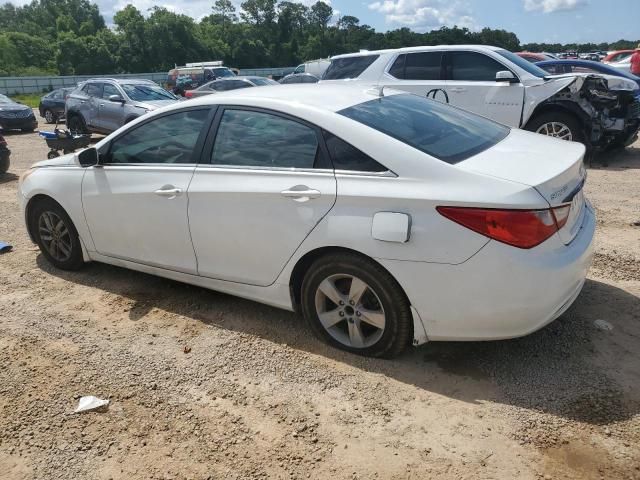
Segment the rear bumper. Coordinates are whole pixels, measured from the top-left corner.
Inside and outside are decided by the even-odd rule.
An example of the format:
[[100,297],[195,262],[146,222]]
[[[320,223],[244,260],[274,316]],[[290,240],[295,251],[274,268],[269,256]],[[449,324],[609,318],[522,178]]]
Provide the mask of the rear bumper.
[[580,293],[592,260],[595,216],[590,206],[586,210],[580,231],[569,245],[564,245],[557,235],[532,250],[521,250],[492,240],[473,257],[460,265],[455,265],[379,260],[400,283],[423,322],[429,340],[495,340],[523,336],[538,330],[564,313]]

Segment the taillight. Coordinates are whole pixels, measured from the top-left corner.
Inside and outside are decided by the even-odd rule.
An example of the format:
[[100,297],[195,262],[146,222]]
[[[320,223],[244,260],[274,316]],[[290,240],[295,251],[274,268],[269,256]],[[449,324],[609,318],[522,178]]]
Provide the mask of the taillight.
[[185,98],[192,98],[193,96],[193,92],[191,91],[185,91]]
[[529,249],[545,241],[564,226],[568,218],[571,205],[566,205],[549,209],[529,210],[487,209],[468,207],[447,207],[441,206],[437,207],[437,211],[447,218],[463,226],[488,237],[518,248]]

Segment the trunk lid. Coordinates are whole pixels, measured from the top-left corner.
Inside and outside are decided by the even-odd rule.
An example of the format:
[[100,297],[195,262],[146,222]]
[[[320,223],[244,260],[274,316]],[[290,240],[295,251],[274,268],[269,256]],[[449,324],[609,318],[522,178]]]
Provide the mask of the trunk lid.
[[493,147],[471,158],[456,165],[458,168],[534,187],[551,207],[571,205],[567,222],[559,232],[562,241],[566,244],[571,242],[579,230],[584,213],[585,202],[582,190],[586,177],[586,171],[583,164],[585,147],[581,144],[548,137],[544,138],[539,134],[513,129],[507,138]]

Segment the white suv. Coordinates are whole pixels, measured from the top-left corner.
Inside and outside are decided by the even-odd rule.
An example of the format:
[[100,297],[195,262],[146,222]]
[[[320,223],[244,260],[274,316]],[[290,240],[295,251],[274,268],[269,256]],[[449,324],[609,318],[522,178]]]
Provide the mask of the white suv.
[[633,82],[614,82],[603,75],[575,74],[550,77],[547,72],[513,53],[497,47],[474,45],[444,45],[402,48],[391,50],[369,51],[332,57],[331,64],[323,76],[322,82],[353,80],[406,91],[433,98],[484,116],[512,127],[522,128],[568,140],[578,141],[590,146],[603,147],[612,144],[626,144],[634,139],[640,124],[640,119],[635,115],[637,87]]

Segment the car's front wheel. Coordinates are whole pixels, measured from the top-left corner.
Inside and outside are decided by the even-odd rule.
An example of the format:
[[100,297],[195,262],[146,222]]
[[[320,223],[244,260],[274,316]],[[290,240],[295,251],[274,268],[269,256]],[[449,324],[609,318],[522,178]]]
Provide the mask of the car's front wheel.
[[527,124],[526,129],[530,131],[564,140],[584,143],[584,134],[579,121],[572,115],[562,112],[548,112],[536,116]]
[[83,256],[78,233],[69,216],[59,204],[52,200],[41,200],[35,205],[31,215],[31,232],[42,253],[49,262],[58,268],[65,270],[76,270],[83,266]]
[[337,253],[319,258],[310,268],[303,281],[301,298],[303,314],[314,334],[330,344],[353,353],[369,356],[390,358],[398,355],[412,340],[412,320],[409,303],[401,288],[392,276],[380,266],[369,259],[348,253]]
[[47,123],[50,124],[55,123],[56,119],[56,117],[51,110],[47,109],[44,113],[44,117]]
[[80,115],[72,115],[68,120],[67,124],[70,131],[74,133],[87,133],[87,129],[84,121]]

